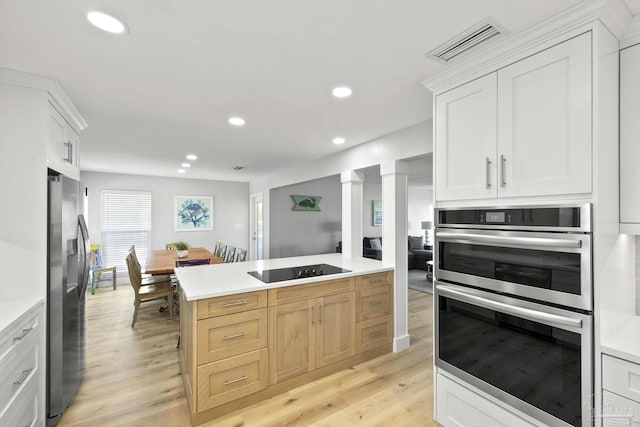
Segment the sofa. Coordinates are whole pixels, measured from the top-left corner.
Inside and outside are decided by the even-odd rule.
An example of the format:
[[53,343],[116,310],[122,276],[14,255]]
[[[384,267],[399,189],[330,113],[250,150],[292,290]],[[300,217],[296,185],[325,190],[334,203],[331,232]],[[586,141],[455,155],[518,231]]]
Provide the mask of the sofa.
[[[433,256],[433,251],[430,249],[424,249],[422,242],[422,236],[408,236],[408,269],[416,269],[427,270],[427,261],[432,260]],[[363,257],[381,260],[382,256],[381,237],[363,237]]]

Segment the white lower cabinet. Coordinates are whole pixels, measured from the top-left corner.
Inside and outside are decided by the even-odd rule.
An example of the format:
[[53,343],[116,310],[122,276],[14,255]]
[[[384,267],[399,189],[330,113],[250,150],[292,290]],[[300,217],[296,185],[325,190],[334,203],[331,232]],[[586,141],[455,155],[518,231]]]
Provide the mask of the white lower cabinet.
[[611,425],[620,426],[631,426],[640,427],[640,365],[621,359],[603,354],[602,357],[602,385],[603,389],[602,400],[602,418],[603,426]]
[[496,404],[479,394],[442,374],[438,373],[436,377],[436,420],[445,427],[489,426],[496,427],[530,427],[536,425],[531,423],[503,407]]
[[27,426],[44,426],[44,377],[43,373],[44,353],[44,342],[42,332],[43,307],[42,303],[38,303],[0,331],[0,426],[14,426],[18,427]]

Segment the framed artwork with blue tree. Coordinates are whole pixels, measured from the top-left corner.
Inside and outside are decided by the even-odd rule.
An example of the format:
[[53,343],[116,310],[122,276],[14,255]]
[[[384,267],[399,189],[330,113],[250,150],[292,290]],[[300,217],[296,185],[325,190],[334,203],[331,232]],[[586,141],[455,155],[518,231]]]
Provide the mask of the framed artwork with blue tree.
[[175,231],[194,231],[213,230],[212,196],[176,196],[175,207]]

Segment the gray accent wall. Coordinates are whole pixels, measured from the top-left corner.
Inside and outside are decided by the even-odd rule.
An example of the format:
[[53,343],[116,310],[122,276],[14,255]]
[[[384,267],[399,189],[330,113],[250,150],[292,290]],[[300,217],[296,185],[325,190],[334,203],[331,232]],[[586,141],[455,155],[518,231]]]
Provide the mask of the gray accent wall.
[[[334,175],[329,177],[281,187],[270,190],[270,230],[271,236],[269,246],[270,258],[274,258],[331,253],[335,253],[335,248],[341,239],[342,209],[342,190],[339,176]],[[320,211],[292,211],[293,203],[292,195],[321,196]]]
[[[81,185],[88,188],[88,226],[92,244],[101,244],[101,190],[127,190],[148,191],[152,192],[152,222],[151,245],[152,249],[164,249],[167,242],[186,241],[191,247],[204,247],[212,251],[217,240],[248,250],[249,194],[249,184],[240,182],[216,181],[92,172],[81,172]],[[175,232],[174,218],[175,200],[176,195],[193,196],[212,196],[213,230]]]

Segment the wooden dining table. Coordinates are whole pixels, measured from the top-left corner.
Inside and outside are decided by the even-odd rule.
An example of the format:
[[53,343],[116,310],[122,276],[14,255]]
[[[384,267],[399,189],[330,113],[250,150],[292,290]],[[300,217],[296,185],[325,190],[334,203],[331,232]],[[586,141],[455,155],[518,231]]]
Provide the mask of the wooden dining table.
[[179,260],[210,259],[210,264],[219,264],[224,262],[223,260],[215,255],[205,248],[195,247],[190,247],[188,250],[188,257],[178,258],[177,251],[164,249],[151,251],[148,255],[145,265],[144,274],[161,275],[172,274],[176,265],[176,261]]

